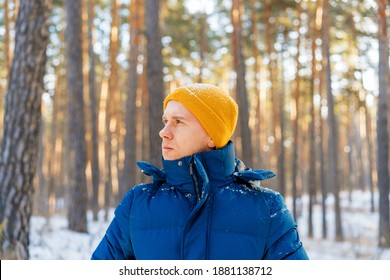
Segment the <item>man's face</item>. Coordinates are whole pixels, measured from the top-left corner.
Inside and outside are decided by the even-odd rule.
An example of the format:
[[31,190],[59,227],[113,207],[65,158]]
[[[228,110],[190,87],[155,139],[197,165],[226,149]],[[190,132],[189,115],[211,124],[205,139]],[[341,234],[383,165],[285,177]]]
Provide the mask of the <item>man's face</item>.
[[200,152],[208,151],[215,146],[213,142],[195,116],[181,103],[177,101],[172,100],[169,101],[163,114],[162,119],[164,126],[159,134],[162,139],[162,155],[165,160],[174,160]]

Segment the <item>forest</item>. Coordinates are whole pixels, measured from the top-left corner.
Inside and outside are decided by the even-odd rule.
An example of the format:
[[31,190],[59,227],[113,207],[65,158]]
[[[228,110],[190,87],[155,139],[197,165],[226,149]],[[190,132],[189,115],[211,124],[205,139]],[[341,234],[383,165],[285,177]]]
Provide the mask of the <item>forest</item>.
[[[51,217],[58,214],[67,218],[69,231],[88,233],[87,213],[91,211],[94,222],[98,219],[98,213],[103,210],[106,220],[128,189],[150,179],[139,172],[136,161],[147,161],[161,167],[161,140],[158,133],[161,128],[162,103],[164,96],[177,87],[185,84],[198,82],[214,84],[224,88],[237,102],[240,108],[238,127],[232,139],[236,146],[236,154],[249,168],[274,170],[278,175],[265,184],[291,200],[291,212],[296,220],[302,214],[302,198],[307,197],[308,218],[305,222],[309,239],[314,233],[313,208],[321,207],[321,238],[326,239],[333,235],[337,241],[346,240],[340,196],[345,194],[352,200],[356,191],[370,194],[370,211],[378,215],[377,247],[390,248],[389,168],[390,90],[389,57],[389,24],[390,6],[387,0],[246,0],[89,0],[85,1],[39,0],[0,0],[0,259],[29,259],[30,225],[32,216]],[[331,198],[334,202],[334,218],[330,219],[327,201]]]

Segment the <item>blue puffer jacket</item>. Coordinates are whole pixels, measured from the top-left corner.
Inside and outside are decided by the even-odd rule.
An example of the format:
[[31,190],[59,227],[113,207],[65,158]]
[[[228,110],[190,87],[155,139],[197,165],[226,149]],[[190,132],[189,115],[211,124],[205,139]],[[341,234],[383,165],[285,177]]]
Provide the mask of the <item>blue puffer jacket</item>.
[[270,171],[246,169],[235,157],[233,143],[229,142],[224,148],[207,152],[200,153],[177,160],[163,161],[164,169],[161,170],[145,162],[137,163],[144,173],[153,177],[153,183],[140,185],[130,189],[115,211],[115,216],[102,240],[92,255],[92,259],[233,259],[308,259],[297,232],[297,227],[280,194],[260,186],[259,181],[276,175]]

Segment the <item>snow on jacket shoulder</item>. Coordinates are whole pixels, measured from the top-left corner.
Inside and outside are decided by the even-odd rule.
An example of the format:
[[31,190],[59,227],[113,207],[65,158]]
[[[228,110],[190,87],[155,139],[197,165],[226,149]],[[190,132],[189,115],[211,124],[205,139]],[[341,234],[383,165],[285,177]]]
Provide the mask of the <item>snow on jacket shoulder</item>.
[[260,181],[275,176],[272,172],[264,170],[252,170],[244,166],[241,161],[235,159],[233,142],[229,142],[224,148],[194,155],[171,161],[163,161],[163,170],[145,162],[138,162],[139,166],[144,173],[153,177],[153,183],[139,185],[129,190],[115,211],[115,216],[102,240],[92,255],[92,259],[147,259],[151,260],[168,259],[308,259],[299,237],[296,225],[280,194],[274,191],[260,186]]

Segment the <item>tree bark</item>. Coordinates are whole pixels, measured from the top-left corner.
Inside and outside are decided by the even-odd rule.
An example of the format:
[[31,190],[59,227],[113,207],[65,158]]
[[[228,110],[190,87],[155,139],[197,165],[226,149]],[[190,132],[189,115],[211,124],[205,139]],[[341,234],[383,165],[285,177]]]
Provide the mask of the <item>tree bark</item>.
[[257,5],[257,0],[251,0],[251,22],[252,26],[251,30],[253,38],[252,39],[252,55],[254,58],[254,63],[253,67],[254,77],[253,79],[254,87],[255,117],[255,125],[253,138],[254,156],[253,168],[260,169],[263,162],[261,153],[263,146],[261,135],[263,125],[262,122],[262,115],[265,114],[261,111],[260,88],[260,60],[259,62],[260,51],[258,45],[258,41],[260,40],[258,24]]
[[[314,20],[310,26],[312,28],[311,49],[312,62],[311,67],[310,92],[309,97],[309,112],[310,116],[309,129],[309,154],[308,189],[309,202],[308,209],[308,237],[311,238],[315,235],[314,234],[313,213],[315,200],[316,188],[316,177],[317,173],[316,164],[316,124],[316,116],[314,100],[315,92],[315,81],[318,76],[317,75],[316,65],[317,65],[315,56],[316,48],[316,41],[318,37],[318,31],[317,20]],[[315,7],[313,11],[314,18],[317,19],[319,13],[318,11],[318,7]]]
[[138,75],[137,70],[141,30],[140,29],[140,4],[139,0],[132,0],[130,6],[130,43],[129,62],[128,85],[128,91],[126,103],[126,131],[124,147],[125,153],[124,166],[123,170],[120,190],[121,192],[121,196],[123,196],[127,190],[136,185],[136,155],[137,147],[136,143],[137,137],[137,112],[136,103],[138,84]]
[[90,110],[91,132],[91,162],[92,184],[92,204],[93,220],[96,221],[98,220],[97,214],[99,209],[98,200],[100,177],[98,139],[98,99],[96,87],[96,73],[95,66],[96,62],[95,55],[93,48],[93,20],[95,17],[94,10],[95,0],[88,0],[88,44],[89,66],[88,81],[89,79],[89,94]]
[[300,18],[302,9],[300,4],[298,2],[298,10],[297,15],[298,19],[297,32],[298,30],[297,47],[297,53],[295,61],[296,63],[295,88],[294,93],[294,108],[295,113],[292,117],[293,121],[292,125],[293,129],[293,142],[292,165],[292,182],[293,214],[294,219],[297,220],[297,203],[296,203],[298,195],[298,167],[299,147],[300,143],[299,142],[300,137],[299,133],[300,113],[300,83],[301,81],[299,76],[300,68],[300,50],[301,36],[299,31],[301,27],[301,22]]
[[379,246],[388,248],[390,245],[390,224],[389,201],[389,187],[390,183],[389,174],[389,146],[388,123],[388,102],[389,62],[389,45],[387,28],[386,5],[386,0],[377,0],[378,8],[378,18],[379,26],[378,30],[379,52],[379,88],[377,126],[377,168],[378,178],[379,200]]
[[120,118],[119,107],[121,103],[119,87],[119,66],[117,61],[117,57],[119,52],[119,29],[120,31],[119,22],[119,0],[113,0],[111,3],[111,23],[110,36],[109,59],[110,74],[108,80],[108,95],[107,104],[108,108],[107,121],[107,135],[110,139],[106,143],[109,156],[107,158],[107,164],[106,168],[108,168],[111,175],[110,175],[108,184],[109,190],[107,190],[113,198],[113,206],[119,202],[118,191],[118,155],[120,138],[119,136]]
[[[282,61],[283,61],[283,52],[279,52],[278,59],[281,66],[279,73],[280,87],[278,87],[278,94],[277,102],[274,104],[277,105],[277,111],[279,123],[279,137],[280,141],[277,142],[278,146],[277,163],[277,170],[282,172],[278,173],[279,181],[280,186],[287,186],[286,185],[286,176],[284,170],[286,170],[286,149],[284,145],[284,142],[286,138],[286,116],[284,108],[286,99],[285,96],[286,89],[285,88],[286,84],[285,79],[283,73],[285,72]],[[293,193],[293,205],[297,204],[296,203],[296,194]],[[287,42],[287,35],[288,34],[284,33],[284,42]],[[283,44],[284,52],[286,49],[288,44]],[[284,192],[286,191],[284,187],[283,188]],[[286,193],[283,194],[286,195]]]
[[246,75],[245,60],[242,49],[241,19],[241,5],[239,0],[233,0],[232,3],[232,14],[231,14],[233,26],[233,39],[232,37],[233,53],[234,69],[236,73],[236,96],[238,105],[240,109],[239,112],[239,120],[241,136],[242,159],[247,165],[251,167],[253,166],[251,132],[249,125],[249,108],[245,76]]
[[203,81],[203,73],[206,66],[205,59],[205,55],[207,51],[208,42],[207,33],[208,29],[207,20],[207,14],[205,13],[200,16],[199,22],[200,20],[199,41],[199,71],[198,80],[197,78],[198,83],[202,83]]
[[163,112],[164,87],[163,78],[162,45],[159,23],[160,1],[156,0],[146,0],[145,13],[147,44],[147,78],[149,101],[149,139],[150,146],[149,161],[156,166],[161,166],[161,140],[158,133],[161,128],[161,119]]
[[371,124],[372,122],[370,113],[366,105],[367,104],[364,104],[365,112],[365,118],[366,140],[366,144],[367,156],[368,160],[366,168],[367,168],[367,177],[369,189],[371,194],[370,201],[371,206],[370,209],[373,214],[375,210],[375,202],[374,198],[375,196],[374,187],[373,176],[375,161],[374,157],[375,153],[374,148],[372,137],[372,129]]
[[5,30],[4,39],[4,53],[5,67],[7,72],[9,71],[11,62],[10,40],[10,30],[9,11],[9,2],[8,0],[4,0],[4,26]]
[[32,212],[33,189],[33,180],[36,170],[38,154],[38,146],[41,121],[41,96],[43,89],[43,76],[45,71],[46,55],[46,50],[49,38],[48,21],[51,5],[51,1],[26,1],[21,1],[19,13],[16,24],[15,45],[15,52],[10,73],[8,89],[6,95],[5,116],[0,158],[0,219],[2,230],[0,242],[1,243],[0,254],[1,259],[29,259],[29,225]]
[[265,40],[265,44],[266,54],[269,60],[268,68],[269,74],[269,78],[270,86],[268,96],[269,94],[272,106],[270,116],[271,114],[271,120],[270,125],[272,133],[274,138],[272,143],[268,140],[272,138],[270,137],[267,138],[268,144],[271,148],[269,153],[269,157],[271,160],[271,169],[275,164],[274,159],[276,159],[277,176],[279,191],[282,195],[286,195],[285,173],[283,169],[281,169],[282,164],[278,160],[282,158],[280,148],[282,144],[281,135],[282,134],[281,127],[281,122],[279,114],[278,115],[279,109],[279,100],[276,87],[277,82],[276,81],[277,64],[274,57],[273,39],[272,36],[274,28],[271,17],[271,0],[264,0],[264,10]]
[[87,221],[86,217],[87,201],[86,176],[86,152],[85,129],[84,103],[83,92],[82,53],[81,18],[81,4],[80,0],[74,1],[66,1],[66,21],[67,27],[66,31],[67,49],[68,98],[68,117],[69,149],[68,153],[69,165],[69,182],[70,198],[68,212],[68,229],[79,232],[87,232]]
[[329,0],[324,0],[323,3],[322,31],[323,45],[323,56],[325,60],[326,81],[327,95],[328,117],[329,132],[328,136],[329,144],[329,182],[332,186],[335,202],[335,235],[337,241],[342,241],[343,237],[341,217],[340,199],[339,196],[340,188],[339,167],[338,152],[339,150],[337,120],[334,111],[334,102],[331,85],[331,76],[330,53],[330,36],[329,31],[330,27],[329,22]]

